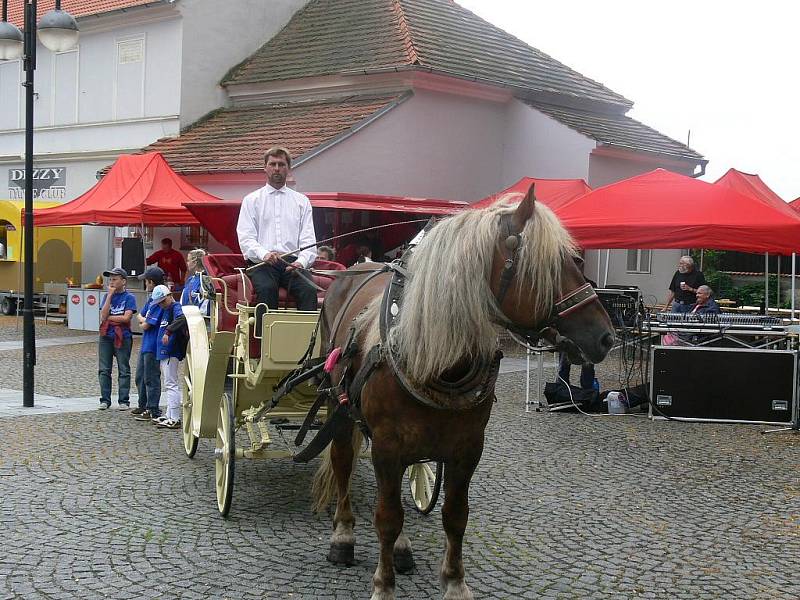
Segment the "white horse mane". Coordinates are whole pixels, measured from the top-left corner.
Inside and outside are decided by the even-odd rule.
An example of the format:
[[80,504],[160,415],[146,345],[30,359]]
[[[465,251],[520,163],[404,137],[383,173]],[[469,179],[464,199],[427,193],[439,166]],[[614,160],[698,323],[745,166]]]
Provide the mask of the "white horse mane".
[[[500,203],[483,210],[468,210],[442,221],[425,236],[412,255],[401,314],[391,340],[405,366],[407,376],[423,384],[440,375],[466,356],[473,360],[486,360],[492,357],[497,345],[497,324],[504,320],[490,286],[491,271],[494,253],[500,238],[500,221],[502,216],[514,212],[516,206]],[[534,314],[541,318],[548,315],[561,288],[561,268],[566,256],[576,254],[575,243],[550,209],[536,202],[534,215],[525,226],[516,265],[515,283],[527,282]]]

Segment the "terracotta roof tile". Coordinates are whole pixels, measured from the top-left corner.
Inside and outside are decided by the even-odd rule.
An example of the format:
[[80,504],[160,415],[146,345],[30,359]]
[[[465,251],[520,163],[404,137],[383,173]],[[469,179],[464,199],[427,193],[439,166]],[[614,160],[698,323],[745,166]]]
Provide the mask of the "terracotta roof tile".
[[689,147],[628,116],[613,114],[602,114],[531,102],[527,102],[530,106],[572,129],[604,144],[634,151],[652,152],[684,159],[703,161],[704,157]]
[[450,0],[312,0],[305,8],[295,14],[287,26],[252,56],[229,73],[222,84],[262,82],[388,68],[416,68],[530,90],[560,94],[628,107],[633,103],[606,87],[580,74],[508,33],[492,25]]
[[176,138],[160,140],[143,149],[142,152],[161,152],[174,170],[179,172],[256,171],[263,169],[264,152],[268,147],[278,144],[284,145],[296,159],[356,127],[404,97],[393,95],[389,96],[354,97],[345,99],[260,105],[255,107],[220,109],[194,124]]
[[[61,9],[69,13],[76,18],[104,13],[127,8],[162,2],[162,0],[62,0]],[[21,28],[23,23],[23,1],[9,2],[8,13],[9,20]],[[55,8],[55,0],[39,0],[37,4],[37,13],[39,17]]]

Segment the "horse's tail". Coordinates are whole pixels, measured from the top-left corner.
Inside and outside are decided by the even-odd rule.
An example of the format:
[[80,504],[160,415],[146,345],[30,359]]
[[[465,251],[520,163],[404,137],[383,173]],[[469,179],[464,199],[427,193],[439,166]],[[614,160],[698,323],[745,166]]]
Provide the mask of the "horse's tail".
[[[314,499],[313,510],[316,514],[324,512],[337,494],[337,482],[330,454],[331,450],[330,446],[323,452],[321,463],[314,477],[312,485],[312,495]],[[353,461],[350,470],[350,475],[347,486],[349,492],[358,457],[363,441],[363,436],[359,427],[353,427],[352,442]]]

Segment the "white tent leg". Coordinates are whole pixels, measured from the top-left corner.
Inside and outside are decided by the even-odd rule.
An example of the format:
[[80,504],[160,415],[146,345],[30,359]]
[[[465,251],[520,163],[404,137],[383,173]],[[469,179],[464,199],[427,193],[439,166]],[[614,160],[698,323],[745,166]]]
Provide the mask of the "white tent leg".
[[791,290],[791,319],[793,323],[795,316],[795,292],[796,284],[795,280],[796,272],[796,254],[792,252],[792,267]]
[[776,273],[777,277],[776,282],[776,303],[775,305],[776,309],[779,309],[781,305],[780,292],[780,286],[781,264],[781,257],[779,254],[777,257],[777,266]]
[[603,285],[604,289],[607,285],[608,277],[609,266],[610,256],[610,249],[607,249],[606,252],[605,270],[604,275]]
[[704,269],[704,249],[701,249],[700,256],[700,271],[702,272]]
[[765,303],[765,314],[769,307],[769,291],[768,278],[769,274],[768,257],[769,257],[768,253],[765,253],[765,297],[764,295]]
[[602,252],[599,248],[597,251],[597,271],[596,282],[600,283],[601,269],[601,262]]

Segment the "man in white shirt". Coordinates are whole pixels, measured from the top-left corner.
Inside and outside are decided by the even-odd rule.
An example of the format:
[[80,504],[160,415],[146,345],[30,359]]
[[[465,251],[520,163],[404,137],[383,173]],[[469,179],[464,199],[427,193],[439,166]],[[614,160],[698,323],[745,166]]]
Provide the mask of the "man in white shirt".
[[[268,184],[246,196],[243,200],[237,225],[237,232],[240,248],[246,259],[253,264],[264,262],[263,266],[252,271],[250,275],[257,295],[257,302],[266,304],[270,309],[278,308],[278,287],[284,287],[295,300],[299,310],[313,311],[318,309],[316,290],[307,280],[296,275],[295,270],[309,267],[316,259],[315,236],[311,205],[307,197],[287,187],[286,182],[291,164],[291,158],[286,148],[274,147],[267,151],[265,158],[265,168]],[[298,252],[292,263],[282,259],[281,255],[309,245],[313,247]]]

